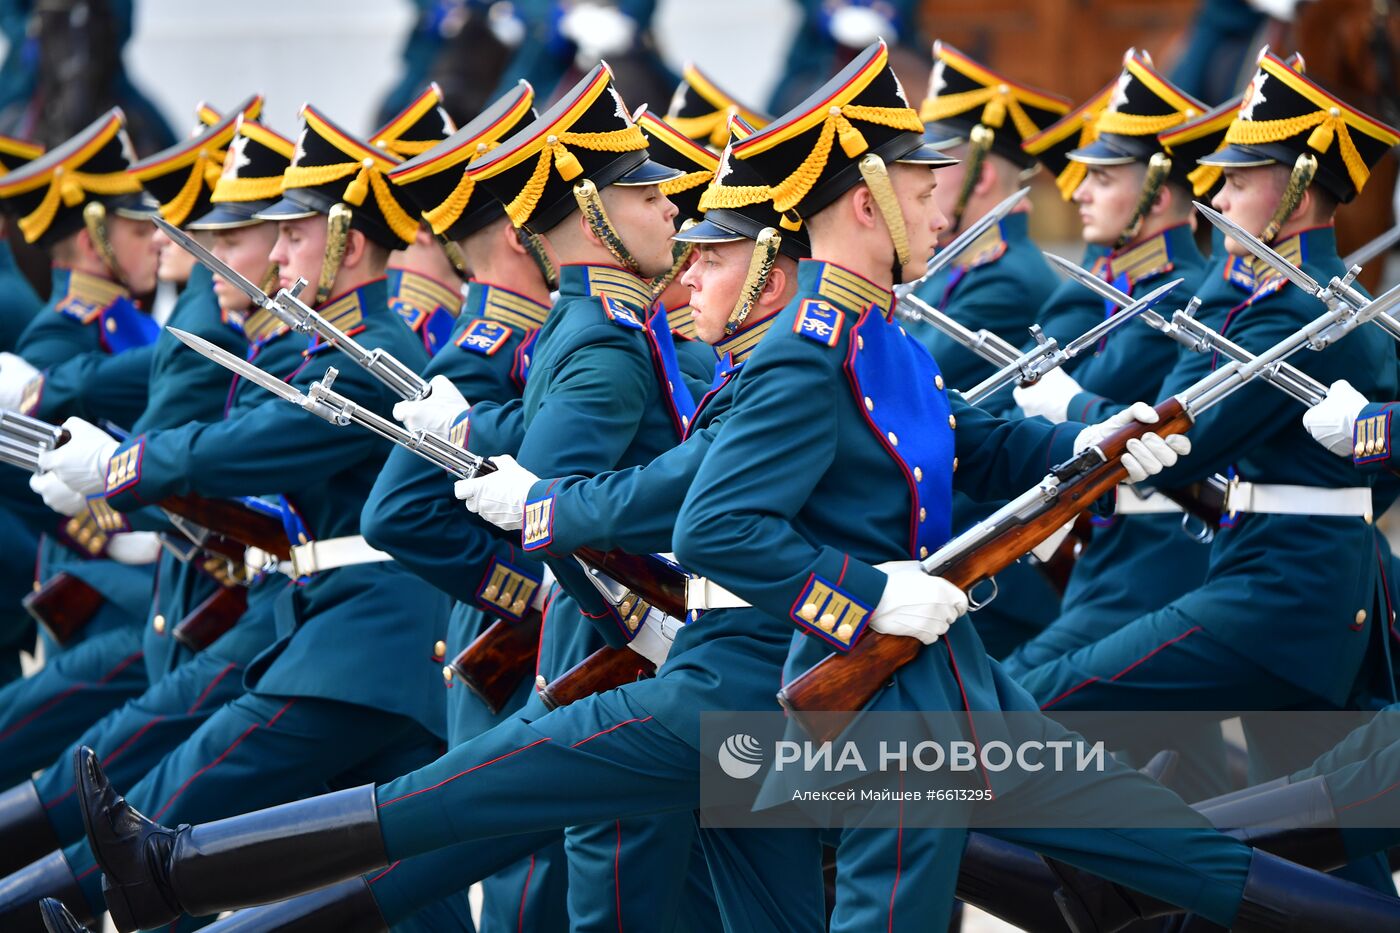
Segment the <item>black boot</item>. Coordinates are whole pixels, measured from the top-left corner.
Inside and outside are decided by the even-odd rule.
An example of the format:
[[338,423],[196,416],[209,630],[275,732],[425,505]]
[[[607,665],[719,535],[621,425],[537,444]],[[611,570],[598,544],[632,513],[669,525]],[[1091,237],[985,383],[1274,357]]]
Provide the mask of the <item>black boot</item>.
[[1384,895],[1363,886],[1304,868],[1265,852],[1255,851],[1238,911],[1231,929],[1237,933],[1313,933],[1324,930],[1328,933],[1374,933],[1387,930],[1400,930],[1400,899]]
[[318,933],[386,933],[389,929],[366,881],[361,876],[278,903],[241,910],[205,928],[206,933]]
[[1059,882],[1039,856],[1029,850],[981,832],[969,832],[959,869],[956,890],[957,898],[1030,933],[1062,933],[1069,929],[1055,902]]
[[75,769],[85,828],[96,861],[104,872],[103,891],[114,923],[122,933],[164,925],[181,915],[206,916],[225,910],[285,900],[387,865],[372,784],[324,795],[214,822],[173,829],[148,820],[128,804],[107,782],[91,749],[81,748],[76,753]]
[[92,933],[89,928],[77,920],[65,907],[61,901],[46,897],[40,903],[39,908],[45,930],[49,933]]
[[[55,851],[0,880],[0,929],[8,933],[41,933],[44,929],[40,914],[39,901],[45,897],[60,898],[86,913],[87,902],[63,853]],[[95,918],[85,915],[82,919],[89,922]]]
[[62,847],[57,837],[32,780],[28,780],[0,794],[0,876],[7,875]]

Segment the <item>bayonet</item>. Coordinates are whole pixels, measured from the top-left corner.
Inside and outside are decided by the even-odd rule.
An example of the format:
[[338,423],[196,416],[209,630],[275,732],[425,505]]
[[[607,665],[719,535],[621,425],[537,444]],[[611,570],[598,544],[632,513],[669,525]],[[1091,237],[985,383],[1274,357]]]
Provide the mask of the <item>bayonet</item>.
[[1027,187],[1015,192],[1001,201],[975,222],[969,225],[945,247],[937,251],[935,255],[928,263],[924,275],[917,280],[897,287],[905,292],[912,291],[915,287],[947,266],[988,230],[1010,214],[1029,194],[1031,188]]
[[155,215],[154,220],[169,238],[190,253],[205,266],[248,296],[258,307],[268,311],[289,327],[301,333],[317,336],[334,346],[404,399],[413,400],[425,398],[429,393],[428,383],[414,370],[381,348],[366,348],[314,310],[298,297],[308,284],[299,278],[292,288],[279,290],[275,296],[269,296],[256,285],[221,261],[188,234]]
[[912,293],[904,295],[897,300],[896,310],[904,319],[928,324],[998,368],[1014,364],[1021,355],[1020,349],[991,331],[984,329],[973,331]]

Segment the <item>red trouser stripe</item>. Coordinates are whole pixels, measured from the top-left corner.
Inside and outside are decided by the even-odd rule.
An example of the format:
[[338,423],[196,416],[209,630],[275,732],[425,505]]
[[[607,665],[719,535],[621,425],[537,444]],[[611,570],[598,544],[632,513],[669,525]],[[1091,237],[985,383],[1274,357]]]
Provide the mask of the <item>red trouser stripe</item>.
[[143,652],[136,652],[121,661],[94,684],[77,684],[60,693],[0,734],[0,741],[4,741],[45,713],[50,711],[65,699],[92,686],[106,684],[133,663],[143,657]]
[[153,820],[158,821],[179,796],[197,779],[213,768],[226,758],[247,736],[260,727],[268,727],[274,724],[296,701],[290,700],[264,724],[256,723],[250,726],[218,756],[208,764],[198,770],[185,781],[153,816]]
[[[1161,651],[1203,629],[1200,625],[1196,625],[1184,632],[1162,643],[1109,678],[1109,682],[1114,682]],[[1048,709],[1082,688],[1096,682],[1101,681],[1100,677],[1095,676],[1085,680],[1059,695],[1041,706],[1041,710]]]

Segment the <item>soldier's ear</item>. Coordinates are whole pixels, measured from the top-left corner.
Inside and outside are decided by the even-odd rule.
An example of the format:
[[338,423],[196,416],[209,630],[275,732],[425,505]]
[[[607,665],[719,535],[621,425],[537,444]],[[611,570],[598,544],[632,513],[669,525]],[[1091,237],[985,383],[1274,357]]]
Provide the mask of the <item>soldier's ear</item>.
[[785,291],[787,284],[787,274],[780,263],[774,263],[765,282],[761,295],[762,303],[769,304],[778,301]]
[[856,222],[867,227],[874,227],[878,209],[873,194],[868,186],[862,183],[855,186],[850,195],[850,203]]
[[366,259],[368,252],[368,240],[363,232],[352,228],[347,233],[345,251],[342,266],[353,268],[360,266]]

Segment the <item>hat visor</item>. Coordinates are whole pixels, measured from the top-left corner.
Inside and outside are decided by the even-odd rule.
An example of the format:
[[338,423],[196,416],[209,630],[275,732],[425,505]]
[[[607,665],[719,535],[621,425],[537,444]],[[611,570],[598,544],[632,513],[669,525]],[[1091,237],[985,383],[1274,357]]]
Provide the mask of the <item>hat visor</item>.
[[723,243],[740,241],[749,238],[738,232],[730,229],[708,218],[705,218],[686,229],[675,234],[672,239],[679,242],[704,244],[709,243]]
[[315,216],[320,212],[284,197],[253,215],[255,220],[278,221],[284,221],[300,219]]
[[943,151],[968,141],[967,133],[947,124],[939,123],[927,123],[923,135],[923,145],[937,151]]
[[1138,161],[1137,157],[1114,146],[1102,139],[1098,139],[1086,146],[1072,150],[1065,157],[1071,161],[1085,164],[1107,166],[1128,164]]
[[680,177],[685,174],[683,171],[663,165],[648,158],[643,161],[635,167],[625,172],[610,184],[621,186],[643,186],[654,185]]
[[267,199],[253,202],[231,202],[215,204],[208,212],[185,225],[188,230],[215,230],[230,229],[254,225],[263,221],[257,215],[263,210],[272,206],[273,202]]
[[1227,168],[1236,168],[1259,167],[1278,163],[1278,161],[1259,150],[1250,147],[1231,144],[1215,152],[1197,160],[1199,164]]
[[957,164],[959,160],[946,155],[933,146],[925,142],[893,161],[900,163],[921,165],[932,168],[945,167]]
[[136,220],[147,220],[160,214],[159,204],[154,198],[143,192],[138,195],[125,195],[106,199],[107,208],[115,215]]

